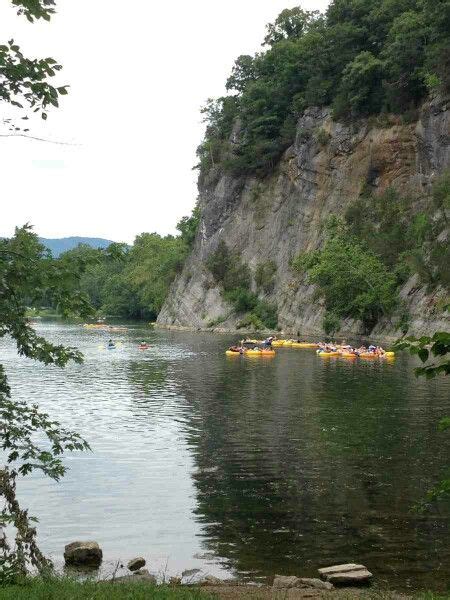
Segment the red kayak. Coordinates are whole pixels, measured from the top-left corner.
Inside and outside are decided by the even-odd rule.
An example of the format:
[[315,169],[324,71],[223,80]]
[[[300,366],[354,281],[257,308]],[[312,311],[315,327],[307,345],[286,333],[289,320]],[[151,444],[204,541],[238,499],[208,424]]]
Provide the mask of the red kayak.
[[150,345],[148,344],[141,344],[137,347],[141,350],[145,350],[150,348]]

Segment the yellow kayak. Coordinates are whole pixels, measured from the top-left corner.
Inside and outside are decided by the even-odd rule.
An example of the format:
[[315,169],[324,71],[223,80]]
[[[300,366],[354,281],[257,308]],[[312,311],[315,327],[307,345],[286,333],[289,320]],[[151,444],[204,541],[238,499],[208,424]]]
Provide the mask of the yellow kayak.
[[387,352],[385,352],[385,356],[388,357],[393,357],[395,356],[395,352],[391,351]]
[[250,356],[275,356],[275,351],[271,350],[248,350],[243,354]]
[[339,352],[335,351],[337,352],[322,352],[318,353],[319,356],[324,357],[328,357],[339,356]]
[[284,347],[291,347],[293,343],[293,341],[291,340],[285,340],[283,344]]
[[318,346],[318,344],[317,343],[299,342],[292,342],[291,346],[294,348],[317,348]]
[[239,352],[228,350],[226,352],[227,357],[228,356],[241,356],[241,353]]

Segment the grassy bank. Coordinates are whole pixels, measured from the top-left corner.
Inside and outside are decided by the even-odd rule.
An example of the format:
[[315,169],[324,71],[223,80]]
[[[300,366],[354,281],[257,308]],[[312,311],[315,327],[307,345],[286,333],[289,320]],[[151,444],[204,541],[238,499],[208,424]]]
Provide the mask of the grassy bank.
[[[151,586],[148,582],[115,583],[86,581],[81,581],[63,577],[44,580],[39,578],[30,578],[20,585],[0,586],[0,600],[234,600],[285,600],[285,590],[280,590],[280,595],[274,596],[272,587],[238,586],[227,585],[205,589],[199,589],[191,587]],[[406,595],[374,589],[364,589],[352,588],[320,593],[314,597],[331,600],[444,600],[450,598],[450,594],[419,593]],[[294,589],[289,597],[295,600],[301,600],[311,597],[311,589]]]
[[145,582],[119,583],[114,583],[86,581],[82,582],[67,578],[57,578],[49,580],[44,580],[37,578],[27,580],[21,585],[13,585],[0,587],[0,600],[213,600],[211,595],[194,588],[159,586],[154,587]]

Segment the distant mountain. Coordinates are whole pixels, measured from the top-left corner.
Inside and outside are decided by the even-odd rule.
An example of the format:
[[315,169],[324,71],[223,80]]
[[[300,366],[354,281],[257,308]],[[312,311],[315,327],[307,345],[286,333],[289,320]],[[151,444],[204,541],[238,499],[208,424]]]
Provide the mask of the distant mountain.
[[76,247],[80,244],[85,244],[95,248],[105,248],[114,242],[102,238],[80,237],[74,236],[76,237],[71,237],[56,239],[39,238],[40,242],[50,250],[55,258],[64,252],[72,249]]

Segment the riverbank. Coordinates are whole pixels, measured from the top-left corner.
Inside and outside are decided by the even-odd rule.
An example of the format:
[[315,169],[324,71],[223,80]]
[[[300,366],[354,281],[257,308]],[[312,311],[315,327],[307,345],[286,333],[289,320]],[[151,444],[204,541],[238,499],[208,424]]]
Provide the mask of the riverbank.
[[443,600],[450,595],[436,595],[432,593],[419,593],[412,595],[404,595],[393,592],[371,589],[344,589],[327,592],[309,589],[294,589],[275,592],[272,587],[240,586],[232,585],[196,587],[186,586],[155,586],[145,582],[131,582],[127,583],[109,582],[79,581],[65,577],[50,579],[30,578],[21,585],[1,586],[0,591],[0,600],[151,600],[288,600],[303,600],[307,598],[338,600]]

